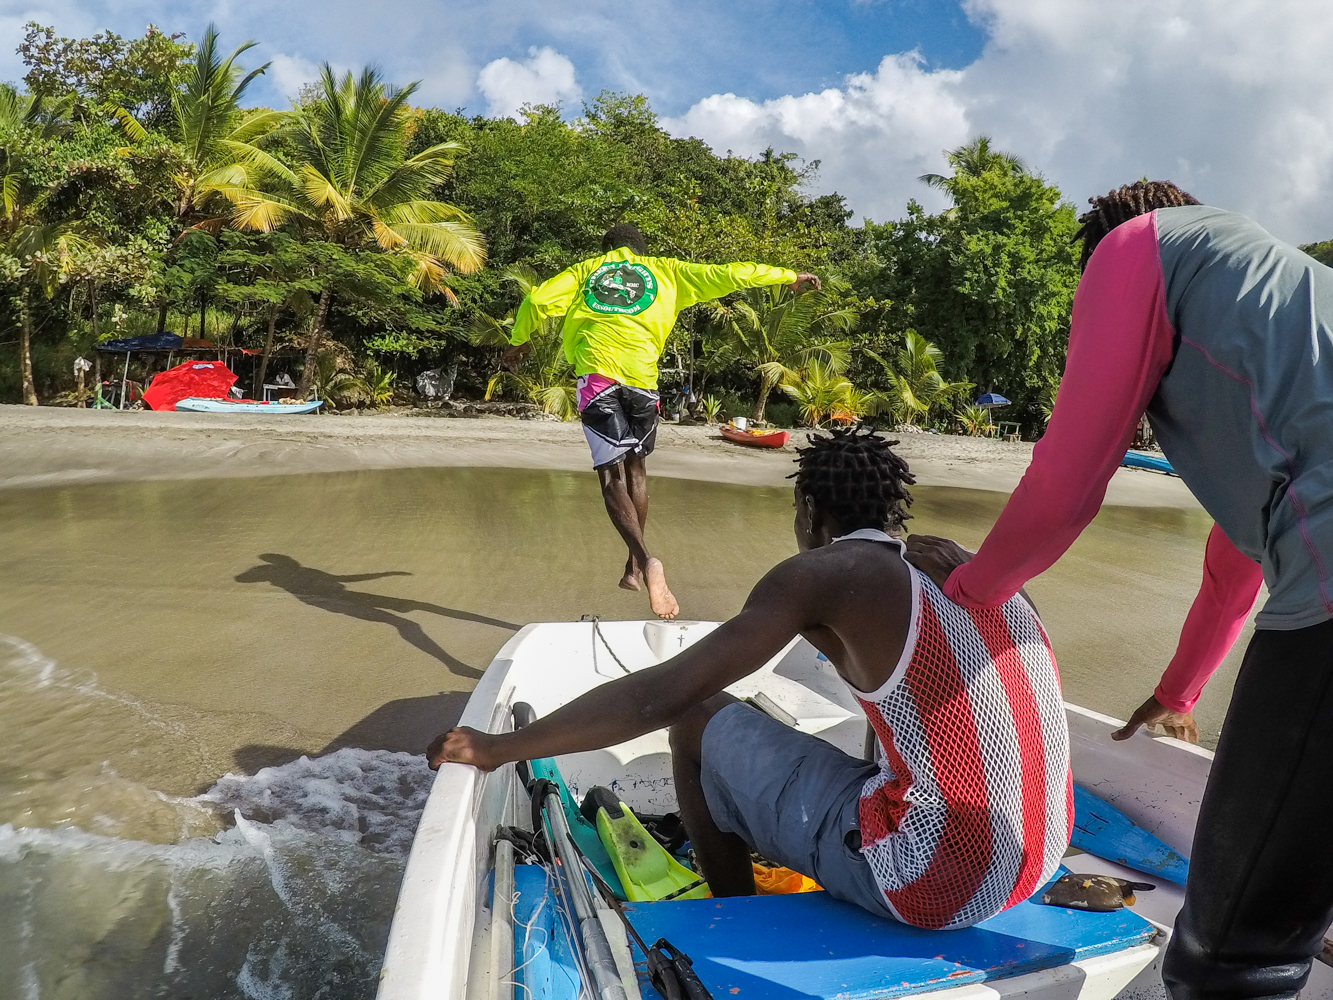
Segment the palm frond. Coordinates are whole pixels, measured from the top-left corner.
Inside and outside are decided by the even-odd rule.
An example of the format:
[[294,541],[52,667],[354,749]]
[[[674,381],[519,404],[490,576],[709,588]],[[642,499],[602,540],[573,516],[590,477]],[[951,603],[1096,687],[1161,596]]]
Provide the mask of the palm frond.
[[390,221],[387,217],[386,222],[398,236],[415,250],[425,253],[463,273],[470,273],[480,269],[485,261],[486,253],[480,234],[470,224],[453,221],[440,221],[422,224],[418,223]]
[[381,210],[385,219],[395,224],[402,223],[430,224],[435,222],[456,221],[472,224],[472,218],[461,209],[447,203],[433,200],[414,200],[410,199],[389,203]]
[[456,297],[445,281],[445,270],[440,261],[428,253],[416,250],[404,245],[399,252],[415,262],[415,269],[409,277],[409,282],[424,293],[442,292],[452,301],[456,301]]
[[243,164],[236,161],[219,165],[200,175],[195,181],[195,191],[202,193],[210,193],[224,188],[231,189],[249,188],[254,186],[251,171]]
[[578,416],[576,390],[574,386],[567,383],[560,385],[551,385],[536,387],[530,394],[530,398],[547,413],[558,417],[563,421],[568,421]]
[[377,216],[372,214],[370,218],[370,224],[372,232],[379,247],[386,251],[392,251],[407,244],[407,240]]
[[232,139],[224,139],[219,142],[218,148],[228,154],[228,158],[233,162],[241,163],[251,169],[281,180],[293,186],[297,186],[299,182],[295,173],[285,164],[264,150],[248,143]]
[[302,213],[295,205],[280,196],[260,193],[250,187],[236,189],[217,188],[217,192],[232,202],[234,209],[231,217],[233,225],[239,229],[251,229],[268,232],[272,231],[294,216]]
[[842,374],[851,362],[851,343],[845,340],[835,341],[827,341],[821,340],[802,346],[794,352],[795,357],[803,360],[819,359],[838,375]]
[[526,297],[536,287],[542,282],[535,269],[526,264],[514,264],[504,268],[502,280],[513,282],[518,288],[521,294]]
[[290,111],[264,109],[247,115],[228,136],[228,140],[247,144],[271,135],[276,132],[290,128],[298,122],[296,116]]
[[800,380],[800,373],[797,369],[777,361],[771,361],[755,366],[765,386],[771,388],[784,382]]
[[331,210],[339,221],[344,221],[353,217],[354,213],[353,207],[335,183],[312,163],[306,163],[300,169],[298,176],[304,196],[315,207]]
[[115,118],[130,141],[137,144],[145,141],[148,137],[148,132],[127,109],[117,104],[109,103],[103,107],[108,114]]
[[0,83],[0,127],[12,128],[24,124],[31,102],[25,101],[22,95],[13,87],[7,84]]
[[448,142],[436,145],[404,161],[390,172],[379,182],[366,192],[365,199],[380,204],[391,204],[404,201],[425,199],[433,188],[450,178],[455,157],[466,151],[462,144]]
[[510,332],[513,322],[512,315],[501,320],[484,313],[477,313],[470,321],[468,330],[470,342],[478,346],[490,346],[507,347],[510,342]]
[[3,203],[4,216],[9,219],[13,216],[18,199],[21,181],[21,176],[16,173],[5,174],[0,183],[0,197]]

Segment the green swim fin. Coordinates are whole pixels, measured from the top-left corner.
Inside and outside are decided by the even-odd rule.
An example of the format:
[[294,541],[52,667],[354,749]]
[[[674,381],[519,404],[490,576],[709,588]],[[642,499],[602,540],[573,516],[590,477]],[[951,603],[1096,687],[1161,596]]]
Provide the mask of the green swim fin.
[[558,787],[566,819],[576,846],[609,886],[618,899],[629,900],[622,886],[618,871],[602,842],[597,829],[578,809],[553,758],[541,758],[528,761],[533,779],[546,778]]
[[626,805],[608,788],[595,785],[585,796],[582,809],[583,817],[595,820],[597,832],[630,901],[641,902],[674,899],[702,899],[710,896],[707,884],[695,873],[678,863],[647,831]]

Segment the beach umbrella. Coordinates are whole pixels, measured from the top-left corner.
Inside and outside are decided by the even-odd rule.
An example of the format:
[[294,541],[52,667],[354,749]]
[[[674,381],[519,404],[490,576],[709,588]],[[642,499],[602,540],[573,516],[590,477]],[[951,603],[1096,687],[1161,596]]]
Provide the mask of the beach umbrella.
[[238,377],[219,361],[188,361],[155,375],[150,386],[143,394],[143,402],[152,409],[174,411],[176,402],[191,397],[224,399]]
[[975,405],[988,410],[1009,405],[1011,401],[1001,395],[991,392],[987,392],[976,399]]

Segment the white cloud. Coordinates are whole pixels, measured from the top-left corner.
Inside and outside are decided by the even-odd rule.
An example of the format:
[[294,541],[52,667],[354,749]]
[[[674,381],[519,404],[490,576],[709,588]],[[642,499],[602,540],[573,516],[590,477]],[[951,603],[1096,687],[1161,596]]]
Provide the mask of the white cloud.
[[1285,239],[1303,241],[1333,236],[1333,61],[1333,6],[1298,0],[1116,0],[965,0],[968,14],[986,27],[991,37],[980,59],[961,71],[929,71],[911,54],[886,58],[875,73],[850,76],[836,89],[755,103],[726,94],[706,98],[667,125],[678,134],[697,134],[715,147],[755,155],[769,144],[823,160],[818,189],[838,188],[858,212],[881,219],[899,216],[908,197],[930,198],[914,176],[945,166],[940,151],[982,131],[1055,181],[1075,203],[1144,175],[1175,180],[1206,202],[1248,213]]
[[319,68],[314,62],[299,55],[278,54],[273,56],[266,74],[272,90],[288,101],[295,101],[302,86],[315,81],[319,78]]
[[576,101],[581,97],[573,62],[550,47],[534,48],[529,49],[529,59],[522,63],[506,58],[497,59],[485,65],[477,76],[477,87],[488,102],[488,114],[495,117],[512,116],[525,104],[551,104]]
[[856,212],[882,219],[900,215],[909,196],[931,201],[930,192],[914,180],[919,174],[939,169],[939,149],[965,142],[970,128],[964,103],[958,93],[963,74],[958,71],[924,71],[916,53],[885,57],[875,73],[849,76],[841,88],[757,103],[731,94],[711,96],[696,104],[681,118],[663,120],[668,130],[681,135],[698,135],[716,148],[754,156],[768,146],[822,161],[817,184],[819,191],[835,189],[848,195]]

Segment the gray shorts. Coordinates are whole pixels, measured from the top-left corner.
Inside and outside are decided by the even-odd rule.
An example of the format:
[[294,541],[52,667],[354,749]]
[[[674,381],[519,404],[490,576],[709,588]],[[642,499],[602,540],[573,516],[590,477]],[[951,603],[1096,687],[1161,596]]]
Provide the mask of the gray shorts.
[[812,877],[834,897],[855,904],[879,916],[894,918],[860,849],[859,802],[863,783],[878,772],[877,766],[852,757],[819,738],[793,730],[748,705],[739,703],[725,706],[707,723],[702,738],[702,787],[712,818],[723,831],[737,834],[767,859]]

